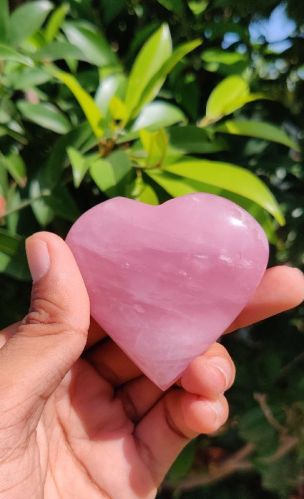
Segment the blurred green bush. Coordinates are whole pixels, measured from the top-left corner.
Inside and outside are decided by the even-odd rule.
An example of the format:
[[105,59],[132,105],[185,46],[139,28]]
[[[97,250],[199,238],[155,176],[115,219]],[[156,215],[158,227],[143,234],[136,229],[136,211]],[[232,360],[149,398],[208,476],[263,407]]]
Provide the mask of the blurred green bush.
[[[304,40],[304,9],[294,1],[288,1],[287,9],[294,22],[285,50],[280,52],[265,38],[253,39],[251,32],[252,23],[269,15],[279,3],[275,0],[251,3],[225,0],[157,0],[143,3],[133,0],[50,2],[46,0],[30,2],[11,2],[11,13],[6,0],[0,0],[0,221],[1,325],[20,318],[26,309],[29,290],[29,276],[24,253],[24,237],[43,227],[63,235],[81,212],[109,197],[122,195],[155,205],[169,198],[196,191],[216,193],[235,201],[252,213],[263,226],[272,245],[271,264],[283,262],[300,266],[304,264],[303,221],[303,118]],[[202,437],[187,447],[169,474],[159,497],[190,498],[303,498],[304,433],[303,311],[299,310],[244,330],[225,340],[237,363],[239,377],[230,393],[231,417],[224,430],[214,437]]]

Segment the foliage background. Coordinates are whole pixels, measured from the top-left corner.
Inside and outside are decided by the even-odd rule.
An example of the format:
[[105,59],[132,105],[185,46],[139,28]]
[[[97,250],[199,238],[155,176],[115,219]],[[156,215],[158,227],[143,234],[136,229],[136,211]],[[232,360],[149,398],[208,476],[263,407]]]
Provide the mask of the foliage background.
[[[121,194],[154,203],[191,191],[217,192],[242,204],[262,223],[271,242],[271,265],[282,262],[299,266],[304,265],[303,220],[303,158],[300,150],[303,143],[304,71],[304,3],[292,0],[282,4],[276,0],[237,1],[233,0],[152,0],[146,3],[133,0],[47,2],[10,2],[10,11],[15,13],[9,18],[7,1],[0,0],[0,275],[1,291],[0,315],[1,327],[19,319],[26,310],[30,286],[24,255],[24,238],[43,226],[64,236],[75,218],[83,211],[108,197]],[[201,437],[187,447],[173,467],[160,493],[159,498],[280,498],[299,499],[304,497],[304,448],[303,309],[299,308],[224,339],[237,364],[238,378],[229,395],[231,417],[224,429],[215,437]],[[162,87],[165,68],[151,68],[153,52],[161,49],[155,60],[170,52],[168,32],[165,22],[170,28],[174,46],[200,38],[203,42],[184,56],[169,73]],[[152,109],[136,121],[145,106],[127,110],[130,100],[138,98],[138,81],[149,83],[147,75],[153,75],[162,69],[155,81],[153,96],[162,106],[154,108],[153,123],[147,121]],[[265,22],[278,7],[286,10],[291,20],[289,34],[271,44],[265,35]],[[129,74],[139,50],[157,29],[159,34],[148,55],[138,63],[140,80],[129,82],[129,99],[124,100],[125,74]],[[255,121],[271,123],[275,128],[256,125]],[[222,92],[217,84],[230,76]],[[77,78],[71,82],[57,68]],[[241,166],[244,170],[234,170],[231,164]],[[95,97],[97,108],[87,96]],[[84,96],[77,83],[87,92]]]

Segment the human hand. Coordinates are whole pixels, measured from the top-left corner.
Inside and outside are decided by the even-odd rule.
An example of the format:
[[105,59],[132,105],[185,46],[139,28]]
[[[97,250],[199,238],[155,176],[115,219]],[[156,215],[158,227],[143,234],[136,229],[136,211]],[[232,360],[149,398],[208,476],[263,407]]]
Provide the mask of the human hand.
[[[232,385],[235,373],[233,362],[222,345],[216,343],[191,363],[178,384],[164,393],[145,377],[139,370],[93,321],[90,327],[89,301],[86,290],[76,263],[67,245],[59,237],[42,231],[27,240],[27,253],[34,282],[30,310],[24,320],[3,330],[0,336],[0,498],[7,499],[62,499],[102,498],[123,499],[153,498],[164,476],[182,448],[199,433],[213,433],[227,420],[228,405],[223,393]],[[298,270],[286,267],[279,267],[268,270],[254,298],[229,330],[249,324],[293,307],[302,301],[304,294],[304,278]]]

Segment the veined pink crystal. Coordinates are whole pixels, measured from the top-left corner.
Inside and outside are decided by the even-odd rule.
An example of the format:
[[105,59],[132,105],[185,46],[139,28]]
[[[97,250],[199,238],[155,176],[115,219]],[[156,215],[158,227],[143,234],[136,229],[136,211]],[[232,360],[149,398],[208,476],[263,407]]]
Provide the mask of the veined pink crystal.
[[259,224],[244,210],[232,202],[215,195],[197,193],[173,199],[159,206],[153,206],[120,197],[109,200],[94,207],[81,216],[70,230],[67,239],[82,273],[90,298],[92,316],[112,338],[154,383],[164,390],[176,381],[193,358],[205,351],[219,337],[238,315],[252,296],[264,273],[267,264],[269,248],[265,234]]

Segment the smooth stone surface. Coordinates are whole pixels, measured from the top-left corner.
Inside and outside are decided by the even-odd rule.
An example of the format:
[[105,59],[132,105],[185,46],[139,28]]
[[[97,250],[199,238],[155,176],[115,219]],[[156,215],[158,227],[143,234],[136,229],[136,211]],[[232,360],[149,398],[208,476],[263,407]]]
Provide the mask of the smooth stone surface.
[[173,199],[159,206],[152,206],[121,197],[112,199],[98,205],[82,215],[73,226],[68,234],[67,241],[78,263],[90,296],[92,316],[150,379],[162,389],[166,389],[177,380],[192,359],[203,352],[219,337],[238,315],[252,296],[262,277],[267,265],[269,249],[267,239],[260,225],[244,210],[232,202],[218,196],[200,193]]

